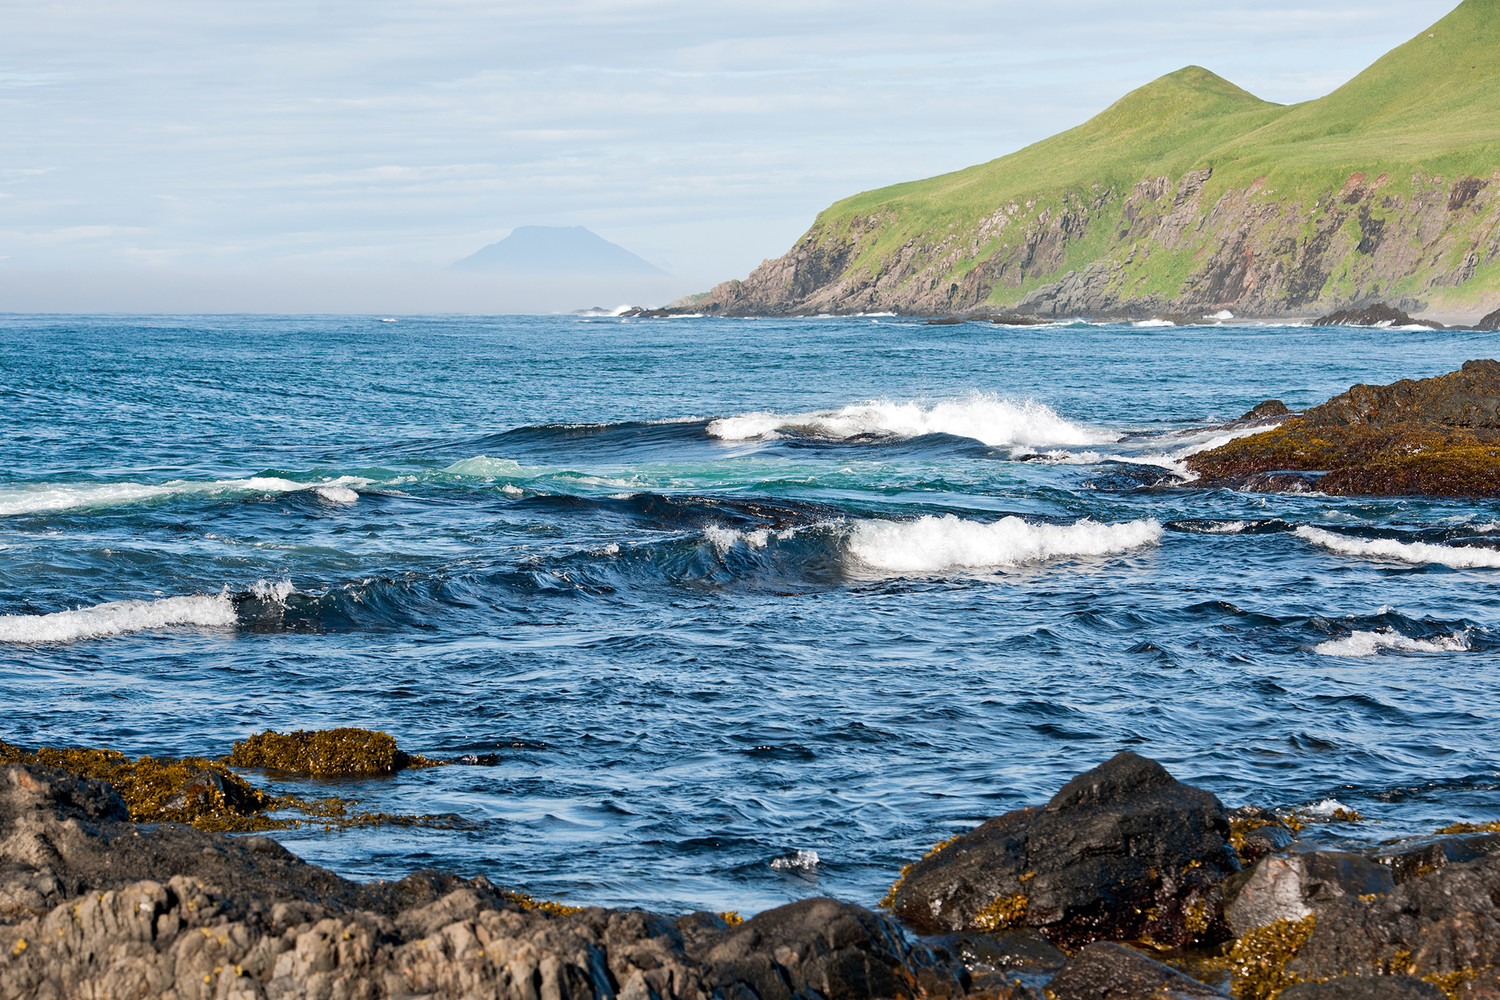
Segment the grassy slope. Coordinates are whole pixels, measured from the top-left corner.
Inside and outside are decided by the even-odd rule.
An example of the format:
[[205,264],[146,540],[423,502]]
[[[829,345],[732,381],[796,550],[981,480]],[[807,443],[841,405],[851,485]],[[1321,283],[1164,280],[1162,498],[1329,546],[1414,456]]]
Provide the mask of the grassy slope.
[[[896,218],[853,265],[872,269],[911,237],[953,228],[966,229],[1007,202],[1056,204],[1069,192],[1085,193],[1102,188],[1127,191],[1139,180],[1213,167],[1208,198],[1265,177],[1267,196],[1301,199],[1306,206],[1342,186],[1352,172],[1389,173],[1393,193],[1409,188],[1412,175],[1487,176],[1500,164],[1500,1],[1466,0],[1455,11],[1325,98],[1289,107],[1266,103],[1206,70],[1191,66],[1136,90],[1085,124],[995,161],[949,174],[863,193],[837,203],[820,215],[815,229],[838,232],[854,217],[886,212]],[[1148,284],[1170,294],[1191,269],[1189,260],[1157,255]],[[1071,249],[1069,264],[1076,267],[1106,249],[1102,235]],[[954,270],[959,275],[974,265],[970,260]]]

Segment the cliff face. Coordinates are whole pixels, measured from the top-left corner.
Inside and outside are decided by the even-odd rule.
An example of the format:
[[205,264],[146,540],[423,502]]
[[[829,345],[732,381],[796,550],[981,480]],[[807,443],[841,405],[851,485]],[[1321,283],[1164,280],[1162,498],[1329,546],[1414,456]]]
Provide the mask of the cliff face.
[[717,314],[916,313],[1011,311],[1041,316],[1128,316],[1232,312],[1260,316],[1309,315],[1384,299],[1407,309],[1488,312],[1500,302],[1500,7],[1489,0],[1468,0],[1445,19],[1326,98],[1289,108],[1266,103],[1201,68],[1189,67],[1134,92],[1086,124],[999,160],[960,172],[855,196],[829,208],[789,253],[713,290],[694,310]]
[[[725,316],[879,312],[931,314],[1003,309],[1044,317],[1206,314],[1226,309],[1248,316],[1312,315],[1382,300],[1412,312],[1466,302],[1465,285],[1500,259],[1500,170],[1485,179],[1412,176],[1400,191],[1387,191],[1390,176],[1354,172],[1340,188],[1325,189],[1312,201],[1281,197],[1262,180],[1209,197],[1204,189],[1213,172],[1205,168],[1180,176],[1142,179],[1131,190],[1073,191],[1052,205],[1004,204],[966,233],[946,229],[915,235],[871,266],[852,266],[887,227],[897,224],[892,213],[853,218],[843,226],[816,225],[786,256],[765,262],[745,280],[722,283],[693,309]],[[1471,308],[1480,313],[1500,302],[1500,295],[1476,288]],[[1103,253],[1089,247],[1103,233]]]

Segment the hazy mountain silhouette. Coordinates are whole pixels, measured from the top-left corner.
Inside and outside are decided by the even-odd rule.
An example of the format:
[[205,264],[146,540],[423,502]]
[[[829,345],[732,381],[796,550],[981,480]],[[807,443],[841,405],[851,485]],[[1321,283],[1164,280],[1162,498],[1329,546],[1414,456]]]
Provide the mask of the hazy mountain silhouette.
[[449,266],[449,270],[493,274],[604,276],[662,276],[665,272],[638,256],[580,226],[566,227],[522,226],[503,239]]

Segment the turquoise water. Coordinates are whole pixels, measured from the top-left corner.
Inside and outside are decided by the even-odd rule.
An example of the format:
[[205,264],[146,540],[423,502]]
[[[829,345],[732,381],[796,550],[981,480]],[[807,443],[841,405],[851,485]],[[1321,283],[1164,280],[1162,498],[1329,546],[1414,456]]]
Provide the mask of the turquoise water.
[[368,809],[458,813],[464,828],[280,834],[294,850],[351,877],[389,877],[437,864],[566,901],[751,910],[821,893],[872,904],[905,860],[989,815],[1047,798],[1066,778],[1128,746],[1236,803],[1311,806],[1332,798],[1371,818],[1322,836],[1377,839],[1500,814],[1500,751],[1493,737],[1499,686],[1500,502],[1269,496],[1196,488],[1182,476],[1181,457],[1224,436],[1222,425],[1269,396],[1301,408],[1362,382],[1435,375],[1500,351],[1495,334],[1277,327],[932,327],[895,318],[629,321],[564,317],[0,317],[0,738],[25,745],[102,744],[130,752],[218,754],[254,731],[353,725],[382,729],[426,755],[498,754],[499,763],[292,789],[357,796]]

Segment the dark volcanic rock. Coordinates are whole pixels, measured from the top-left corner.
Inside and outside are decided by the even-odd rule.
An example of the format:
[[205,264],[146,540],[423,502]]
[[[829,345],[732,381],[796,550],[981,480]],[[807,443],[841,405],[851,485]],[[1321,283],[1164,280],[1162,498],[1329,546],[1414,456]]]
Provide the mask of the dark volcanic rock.
[[1115,943],[1095,943],[1080,950],[1048,985],[1048,993],[1056,1000],[1198,1000],[1222,1000],[1226,995],[1130,948]]
[[1189,457],[1187,465],[1202,477],[1202,485],[1244,488],[1290,488],[1316,474],[1316,489],[1334,495],[1423,495],[1500,496],[1500,361],[1467,361],[1460,371],[1420,381],[1404,380],[1388,386],[1357,385],[1323,404],[1291,417],[1277,427]]
[[1178,782],[1156,762],[1124,752],[1069,782],[1045,807],[1018,810],[990,820],[939,849],[911,867],[894,891],[892,911],[911,926],[930,932],[965,930],[991,931],[1026,925],[1038,928],[1057,944],[1072,946],[1103,939],[1133,939],[1147,934],[1157,942],[1175,946],[1225,937],[1218,883],[1240,866],[1228,843],[1229,825],[1223,805],[1210,793]]
[[1449,864],[1473,861],[1490,854],[1500,853],[1500,833],[1479,833],[1473,834],[1432,837],[1383,846],[1369,853],[1374,860],[1390,868],[1395,882],[1399,884],[1424,876]]
[[766,911],[749,920],[697,954],[705,967],[712,970],[713,982],[731,995],[738,984],[748,985],[759,1000],[780,1000],[817,995],[829,998],[943,996],[963,995],[968,976],[937,964],[930,953],[907,944],[898,928],[888,919],[858,907],[828,899],[810,899]]
[[1332,902],[1317,914],[1311,936],[1285,968],[1306,982],[1343,976],[1403,975],[1439,981],[1451,997],[1500,998],[1500,855],[1471,862],[1449,865],[1427,876],[1407,882],[1385,895],[1363,898],[1349,896]]
[[1436,985],[1412,977],[1396,975],[1371,977],[1342,977],[1316,983],[1300,983],[1290,986],[1279,995],[1279,1000],[1446,1000],[1444,993]]
[[1363,326],[1367,327],[1388,326],[1423,326],[1433,329],[1444,329],[1443,324],[1431,321],[1417,320],[1406,313],[1381,302],[1367,308],[1340,310],[1312,321],[1312,326]]
[[968,973],[943,955],[910,943],[892,920],[850,904],[814,899],[769,911],[733,929],[719,917],[699,914],[677,920],[639,911],[546,909],[486,882],[426,871],[391,884],[360,885],[305,863],[266,837],[233,838],[172,824],[140,825],[128,822],[123,802],[109,785],[44,767],[13,765],[0,768],[0,1000],[65,997],[399,998],[511,997],[538,1000],[608,997],[637,1000],[823,997],[833,1000],[962,996]]
[[1489,332],[1500,331],[1500,308],[1481,318],[1473,328],[1478,331]]
[[1250,868],[1228,879],[1224,887],[1224,909],[1226,921],[1236,936],[1281,920],[1300,921],[1331,901],[1348,895],[1359,896],[1390,892],[1395,884],[1389,869],[1360,855],[1335,850],[1267,856]]

